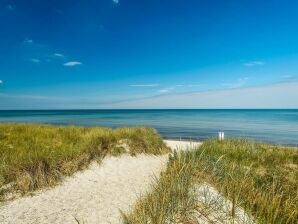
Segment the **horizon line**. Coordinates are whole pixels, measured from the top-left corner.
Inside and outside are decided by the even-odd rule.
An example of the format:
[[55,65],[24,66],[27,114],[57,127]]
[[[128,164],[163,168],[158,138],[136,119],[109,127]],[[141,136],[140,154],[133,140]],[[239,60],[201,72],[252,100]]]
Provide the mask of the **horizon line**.
[[0,111],[64,111],[62,110],[66,111],[84,110],[298,110],[298,108],[97,108],[99,109],[93,108],[87,108],[89,109],[83,108],[81,109],[77,108],[71,109],[72,108],[67,108],[63,109],[61,108],[53,109],[55,108],[51,109],[0,109]]

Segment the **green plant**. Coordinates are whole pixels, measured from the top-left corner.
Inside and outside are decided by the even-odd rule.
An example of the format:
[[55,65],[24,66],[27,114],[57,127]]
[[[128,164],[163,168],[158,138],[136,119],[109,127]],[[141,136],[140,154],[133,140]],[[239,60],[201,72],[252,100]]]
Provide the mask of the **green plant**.
[[[298,154],[298,149],[293,147],[273,146],[242,139],[228,139],[222,142],[212,139],[204,142],[202,146],[193,151],[177,153],[170,157],[166,171],[162,173],[160,178],[155,184],[152,192],[140,199],[133,211],[122,216],[125,222],[130,224],[139,223],[197,223],[196,217],[199,215],[209,219],[211,214],[212,219],[220,223],[226,223],[227,221],[237,219],[236,214],[237,208],[242,208],[251,215],[257,223],[288,223],[292,224],[297,223],[298,217],[298,212],[297,208],[298,202],[298,162],[297,158]],[[198,197],[193,189],[197,187],[203,186],[207,184],[214,187],[231,202],[231,206],[225,214],[218,214],[218,208],[222,206],[222,200],[209,200],[212,202],[203,204],[199,202]]]
[[156,154],[169,152],[159,135],[152,129],[140,128],[126,128],[113,130],[106,128],[89,128],[70,126],[56,126],[44,125],[22,124],[0,124],[0,197],[9,192],[17,192],[24,193],[45,187],[54,185],[64,176],[68,176],[79,170],[86,168],[92,160],[101,161],[107,154],[116,155],[126,152],[123,147],[119,146],[119,142],[124,140],[128,142],[130,153],[143,153]]

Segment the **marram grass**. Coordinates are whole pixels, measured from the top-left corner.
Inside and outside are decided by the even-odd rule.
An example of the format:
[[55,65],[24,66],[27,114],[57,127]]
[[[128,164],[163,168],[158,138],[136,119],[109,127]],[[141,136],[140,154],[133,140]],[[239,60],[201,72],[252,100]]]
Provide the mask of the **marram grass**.
[[133,155],[138,153],[161,154],[170,152],[154,129],[146,128],[122,128],[113,130],[106,128],[89,128],[70,126],[58,126],[23,124],[0,124],[0,200],[4,198],[4,194],[17,192],[24,193],[45,187],[54,185],[64,176],[68,176],[79,170],[86,168],[92,160],[100,160],[108,154],[117,155],[125,152],[123,142],[128,146],[129,152]]
[[[202,146],[191,152],[185,152],[177,153],[170,157],[166,171],[161,174],[161,178],[157,180],[153,191],[141,198],[131,212],[127,214],[123,214],[123,219],[126,224],[149,223],[155,224],[170,223],[197,223],[196,214],[212,214],[211,210],[205,206],[199,206],[196,195],[192,190],[194,186],[206,183],[215,187],[218,191],[232,202],[232,206],[228,214],[215,223],[231,223],[226,220],[234,220],[236,208],[242,207],[252,218],[254,222],[265,224],[280,224],[284,223],[293,224],[298,222],[298,149],[287,147],[266,145],[243,139],[229,139],[223,142],[215,140],[207,140]],[[221,206],[214,204],[210,209]]]
[[196,206],[193,200],[194,198],[191,191],[192,182],[192,178],[195,174],[195,170],[193,158],[189,153],[182,152],[180,153],[175,153],[169,157],[168,165],[166,171],[162,172],[159,180],[157,180],[152,191],[138,201],[133,210],[133,211],[127,214],[122,213],[123,220],[125,224],[148,224],[181,223],[181,222],[188,223],[189,219],[189,214]]

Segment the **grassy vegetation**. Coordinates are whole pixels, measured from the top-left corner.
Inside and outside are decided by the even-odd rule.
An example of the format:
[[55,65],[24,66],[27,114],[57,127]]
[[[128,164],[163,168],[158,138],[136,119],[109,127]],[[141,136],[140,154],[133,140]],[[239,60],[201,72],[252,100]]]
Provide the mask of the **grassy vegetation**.
[[165,153],[169,151],[158,134],[153,129],[145,128],[123,128],[114,130],[106,128],[87,128],[71,126],[65,127],[43,125],[23,124],[0,124],[0,200],[3,195],[13,191],[23,193],[32,191],[43,187],[55,185],[63,176],[71,175],[76,171],[85,168],[93,160],[100,160],[108,154],[115,155],[121,154],[129,149],[129,153],[134,154],[140,153],[157,154]]
[[134,209],[131,213],[123,215],[124,223],[197,223],[196,217],[200,214],[206,217],[211,214],[214,218],[215,211],[211,211],[220,205],[214,201],[212,206],[201,205],[195,191],[195,186],[205,183],[216,188],[220,193],[230,200],[232,205],[228,213],[223,216],[217,218],[216,222],[225,223],[235,217],[237,209],[241,207],[248,213],[254,217],[254,221],[258,223],[297,223],[298,217],[298,212],[297,208],[298,202],[298,149],[294,148],[266,145],[246,140],[232,139],[221,142],[214,140],[208,140],[200,147],[194,151],[190,152],[184,152],[171,156],[167,169],[156,184],[154,190],[139,201]]
[[173,223],[178,223],[182,220],[185,224],[188,219],[188,214],[196,207],[194,199],[191,194],[192,178],[195,174],[195,163],[191,154],[182,152],[178,154],[176,153],[172,156],[170,158],[166,171],[162,172],[159,180],[156,180],[156,184],[154,187],[153,191],[146,195],[146,197],[140,199],[132,212],[128,214],[123,214],[123,219],[125,224],[141,224],[150,223],[154,224]]

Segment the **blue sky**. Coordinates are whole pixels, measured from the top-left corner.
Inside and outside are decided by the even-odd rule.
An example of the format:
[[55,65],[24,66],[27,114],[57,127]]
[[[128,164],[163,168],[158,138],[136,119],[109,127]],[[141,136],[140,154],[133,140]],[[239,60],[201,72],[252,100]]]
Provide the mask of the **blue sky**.
[[158,0],[143,1],[127,0],[25,0],[1,0],[0,5],[0,109],[44,109],[85,108],[298,108],[298,1],[265,0],[261,1],[251,0],[190,0],[186,1]]

